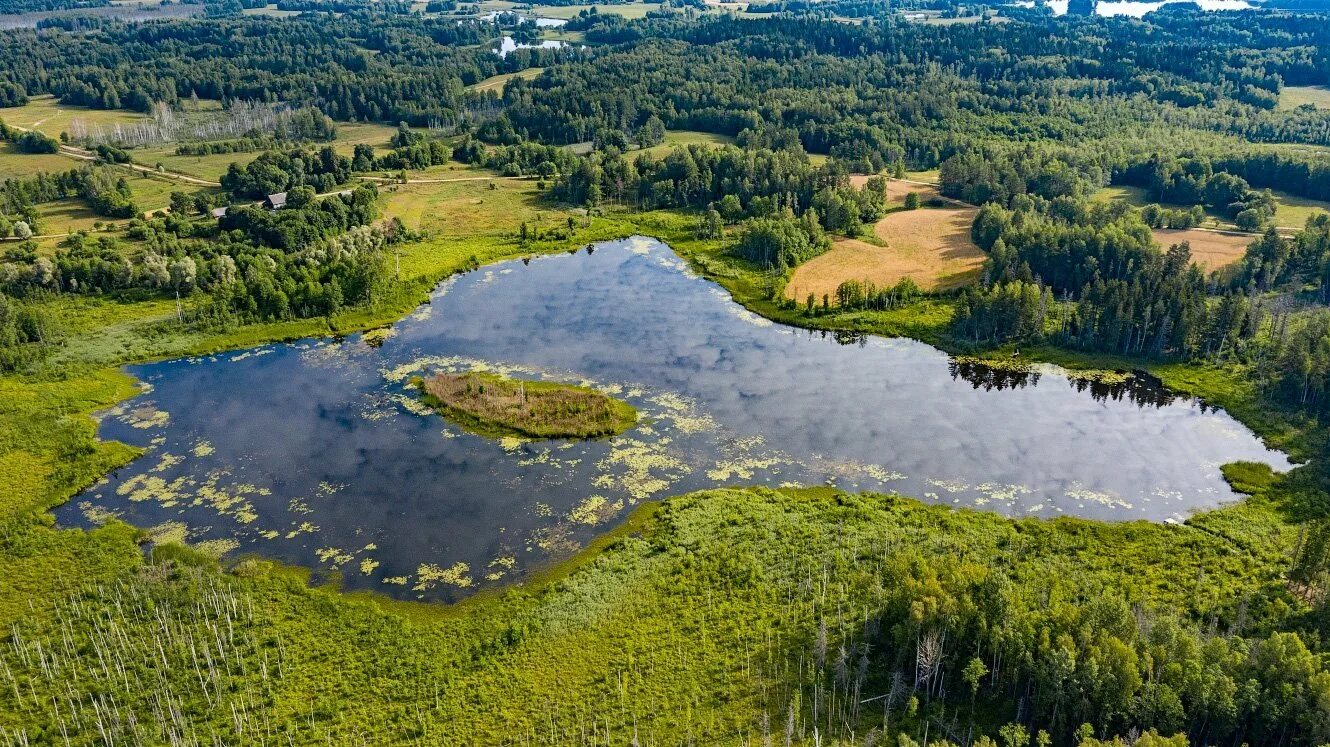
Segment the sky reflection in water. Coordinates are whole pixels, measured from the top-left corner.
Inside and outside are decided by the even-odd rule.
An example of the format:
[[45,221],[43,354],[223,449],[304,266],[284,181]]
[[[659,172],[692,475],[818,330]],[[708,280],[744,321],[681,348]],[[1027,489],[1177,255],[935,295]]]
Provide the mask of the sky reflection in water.
[[[152,447],[148,454],[58,511],[61,522],[85,525],[115,514],[163,539],[188,539],[218,551],[253,552],[342,574],[347,588],[376,588],[398,596],[451,599],[564,555],[621,518],[637,502],[717,485],[834,483],[846,489],[894,491],[932,501],[1020,515],[1169,520],[1232,498],[1218,465],[1239,459],[1288,464],[1227,415],[1145,385],[1112,389],[1073,382],[1052,366],[1018,377],[955,363],[934,348],[907,339],[837,339],[773,324],[744,310],[657,241],[637,238],[597,246],[595,251],[508,262],[452,279],[374,348],[360,335],[343,340],[305,340],[228,354],[132,367],[152,389],[105,416],[101,436]],[[594,385],[639,407],[643,424],[607,442],[493,440],[467,434],[421,407],[406,383],[411,374],[481,367],[513,375]]]

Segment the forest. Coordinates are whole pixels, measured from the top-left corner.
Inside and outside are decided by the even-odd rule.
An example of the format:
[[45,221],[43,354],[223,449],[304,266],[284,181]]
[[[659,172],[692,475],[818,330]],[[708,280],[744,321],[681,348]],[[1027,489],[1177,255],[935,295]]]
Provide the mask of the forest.
[[[975,747],[1320,746],[1330,740],[1330,475],[1325,448],[1330,405],[1330,213],[1279,226],[1280,199],[1330,200],[1330,110],[1279,105],[1288,86],[1330,86],[1330,21],[1313,9],[1207,12],[1180,6],[1132,20],[1001,9],[1003,22],[909,22],[899,8],[960,12],[954,3],[792,2],[752,4],[744,14],[655,5],[643,19],[586,11],[563,28],[586,45],[493,53],[513,19],[458,16],[458,5],[281,0],[290,17],[241,14],[257,2],[208,3],[206,17],[144,22],[56,20],[0,39],[0,121],[38,97],[84,112],[146,114],[157,129],[141,142],[71,137],[0,124],[6,159],[67,158],[67,168],[4,175],[0,188],[0,559],[13,573],[0,587],[0,744],[198,743],[813,744]],[[345,593],[258,557],[217,559],[174,542],[140,548],[147,535],[116,520],[86,532],[54,527],[50,511],[135,456],[131,447],[99,441],[91,415],[134,393],[121,364],[375,327],[402,317],[450,274],[638,233],[664,238],[696,270],[762,316],[835,335],[902,334],[975,359],[1135,373],[1226,410],[1300,463],[1285,475],[1251,463],[1223,465],[1224,477],[1245,499],[1168,524],[1015,518],[829,488],[730,488],[642,504],[621,527],[527,583],[448,607]],[[892,214],[943,207],[973,210],[968,236],[984,255],[976,280],[953,291],[851,278],[823,297],[785,298],[791,271],[851,240],[875,247],[874,225]],[[1198,229],[1220,223],[1250,240],[1240,259],[1218,268],[1201,265],[1187,242],[1160,243],[1158,229]],[[200,100],[237,114],[225,127],[160,138],[165,113],[202,118]],[[74,202],[97,215],[97,226],[48,237],[52,206]],[[167,208],[136,196],[134,165],[172,181]],[[210,180],[152,167],[170,155],[225,163]],[[936,179],[935,202],[890,196],[893,180]],[[92,2],[11,2],[14,12],[87,6]],[[379,142],[342,139],[365,122],[387,127]],[[419,213],[440,213],[447,231],[415,231]],[[1101,197],[1106,187],[1136,189],[1141,204]],[[476,83],[540,67],[481,91]],[[717,138],[673,145],[683,131]]]

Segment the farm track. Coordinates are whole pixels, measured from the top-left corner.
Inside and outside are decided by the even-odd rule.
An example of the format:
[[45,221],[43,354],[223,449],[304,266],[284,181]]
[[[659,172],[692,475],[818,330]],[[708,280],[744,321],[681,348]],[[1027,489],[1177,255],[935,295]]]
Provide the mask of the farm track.
[[[215,187],[221,187],[220,183],[166,170],[160,170],[135,163],[111,163],[107,165],[127,168],[145,174],[157,175],[198,186]],[[59,154],[73,159],[96,163],[99,159],[96,154],[91,151],[62,143],[59,147]],[[16,125],[10,125],[14,129],[32,132],[37,130]],[[40,125],[44,120],[35,123]]]

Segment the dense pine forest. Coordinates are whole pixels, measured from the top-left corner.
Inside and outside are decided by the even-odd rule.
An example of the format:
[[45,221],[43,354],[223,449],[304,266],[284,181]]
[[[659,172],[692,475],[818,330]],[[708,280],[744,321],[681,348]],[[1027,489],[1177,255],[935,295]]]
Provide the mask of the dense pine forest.
[[[0,568],[0,744],[650,744],[1161,747],[1330,745],[1330,167],[1330,57],[1330,16],[1310,2],[1211,13],[1181,2],[1133,19],[939,1],[793,0],[729,8],[694,2],[622,3],[562,13],[567,24],[542,29],[509,4],[209,0],[195,17],[147,21],[59,14],[0,37]],[[93,416],[136,393],[121,365],[382,326],[410,312],[438,282],[455,273],[635,234],[658,236],[750,310],[780,322],[858,340],[869,334],[914,337],[956,355],[985,381],[1024,381],[1038,361],[1080,369],[1097,387],[1133,375],[1223,408],[1298,463],[1286,474],[1249,462],[1221,467],[1242,501],[1170,523],[1018,518],[841,490],[735,487],[642,504],[618,527],[513,587],[494,587],[452,606],[349,593],[262,558],[211,553],[112,519],[89,531],[56,526],[51,512],[139,454],[133,447],[98,440]],[[793,283],[797,269],[846,245],[892,247],[875,230],[886,219],[962,210],[981,262],[959,286],[855,276],[807,298]],[[1191,241],[1214,234],[1238,239],[1231,261],[1203,263]],[[96,1],[0,1],[0,14],[95,8]],[[1289,205],[1319,205],[1290,226]],[[501,37],[528,44],[500,56]]]

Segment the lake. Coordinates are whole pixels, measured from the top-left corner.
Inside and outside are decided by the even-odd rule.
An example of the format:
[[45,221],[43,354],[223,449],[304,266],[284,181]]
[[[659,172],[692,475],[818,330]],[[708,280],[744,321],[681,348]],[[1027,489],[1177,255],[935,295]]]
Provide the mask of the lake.
[[521,43],[517,42],[510,36],[502,36],[499,48],[492,50],[501,57],[505,57],[510,53],[519,49],[557,49],[569,46],[566,42],[555,40],[542,40],[538,43],[533,44]]
[[[567,24],[567,19],[552,18],[537,16],[519,16],[524,23],[534,22],[537,27],[542,28],[555,28],[563,26]],[[501,15],[505,13],[511,13],[511,11],[496,11],[480,15],[479,19],[492,22],[498,20]]]
[[[163,539],[189,539],[217,552],[254,553],[341,574],[347,588],[374,588],[405,598],[454,599],[570,553],[644,501],[717,485],[836,485],[848,490],[896,491],[932,502],[1020,516],[1174,520],[1234,498],[1219,473],[1223,462],[1257,459],[1284,470],[1289,464],[1228,415],[1140,380],[1118,387],[1089,385],[1050,365],[1017,374],[958,363],[929,345],[905,339],[839,337],[776,325],[741,308],[720,286],[696,276],[666,245],[636,237],[576,252],[493,265],[446,281],[418,311],[385,331],[339,339],[310,339],[241,351],[130,367],[146,391],[102,416],[100,435],[148,447],[148,453],[57,511],[62,524],[89,525],[117,515]],[[594,386],[639,408],[639,425],[614,439],[596,441],[492,440],[468,434],[421,406],[408,381],[412,375],[473,369]]]

